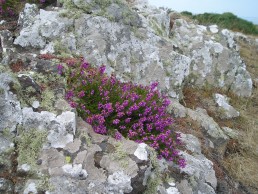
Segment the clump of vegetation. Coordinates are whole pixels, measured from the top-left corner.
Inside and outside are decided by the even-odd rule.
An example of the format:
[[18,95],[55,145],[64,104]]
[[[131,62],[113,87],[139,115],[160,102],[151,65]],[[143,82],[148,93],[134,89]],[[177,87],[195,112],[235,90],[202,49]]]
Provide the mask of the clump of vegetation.
[[94,68],[84,60],[79,62],[75,60],[70,60],[67,64],[67,70],[64,65],[58,64],[58,70],[59,74],[67,76],[67,87],[66,98],[72,108],[76,108],[79,115],[87,122],[92,125],[95,132],[104,135],[113,135],[118,141],[123,136],[140,143],[143,142],[154,148],[158,153],[158,158],[164,158],[177,164],[181,167],[185,167],[185,160],[179,154],[178,148],[181,144],[180,135],[172,130],[171,127],[173,120],[170,115],[166,112],[166,107],[170,104],[170,100],[165,95],[160,93],[157,89],[158,82],[153,83],[149,86],[144,86],[131,83],[123,83],[116,79],[114,75],[110,77],[105,74],[105,66]]
[[228,12],[221,14],[208,13],[200,14],[195,15],[190,12],[186,11],[180,13],[182,14],[182,15],[195,19],[201,24],[206,25],[216,24],[221,28],[226,28],[235,31],[241,32],[247,34],[258,35],[258,30],[256,26],[253,23],[238,17],[235,15],[229,12]]
[[20,165],[21,164],[28,164],[32,166],[32,167],[36,165],[36,161],[38,157],[38,155],[41,149],[43,144],[46,140],[47,134],[47,132],[43,130],[31,129],[27,130],[24,130],[19,136],[17,140],[18,153],[18,157],[17,159]]
[[26,3],[32,3],[41,4],[45,3],[46,0],[0,0],[0,15],[7,16],[14,16],[18,15],[20,11],[21,11],[25,4]]

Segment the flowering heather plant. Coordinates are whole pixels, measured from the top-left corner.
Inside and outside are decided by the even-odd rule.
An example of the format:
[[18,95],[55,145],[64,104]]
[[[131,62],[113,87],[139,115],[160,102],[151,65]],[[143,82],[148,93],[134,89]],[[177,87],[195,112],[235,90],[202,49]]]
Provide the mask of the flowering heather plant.
[[164,158],[177,164],[181,167],[185,167],[185,160],[179,154],[177,147],[181,145],[180,134],[172,131],[171,126],[173,121],[169,114],[166,113],[166,107],[170,104],[170,100],[157,90],[157,81],[148,86],[137,85],[132,83],[122,83],[112,74],[109,78],[105,73],[105,65],[98,68],[93,68],[90,64],[83,60],[78,65],[75,61],[71,60],[67,64],[69,70],[65,72],[64,65],[58,64],[58,73],[62,75],[66,74],[68,89],[65,98],[69,102],[70,106],[77,109],[79,115],[88,123],[92,125],[95,132],[104,135],[111,135],[119,141],[122,137],[126,137],[139,143],[143,142],[154,148],[158,153],[158,158]]

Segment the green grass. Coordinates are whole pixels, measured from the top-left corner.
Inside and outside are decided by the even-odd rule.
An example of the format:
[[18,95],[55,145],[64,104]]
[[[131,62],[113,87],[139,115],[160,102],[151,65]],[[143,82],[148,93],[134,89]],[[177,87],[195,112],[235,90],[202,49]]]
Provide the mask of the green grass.
[[216,24],[221,28],[226,28],[234,31],[241,32],[247,34],[258,35],[258,30],[257,26],[253,24],[253,23],[238,17],[235,15],[229,12],[228,12],[221,14],[209,13],[199,14],[195,15],[190,12],[186,11],[182,11],[181,14],[190,18],[193,19],[197,20],[199,23],[199,24],[206,25]]

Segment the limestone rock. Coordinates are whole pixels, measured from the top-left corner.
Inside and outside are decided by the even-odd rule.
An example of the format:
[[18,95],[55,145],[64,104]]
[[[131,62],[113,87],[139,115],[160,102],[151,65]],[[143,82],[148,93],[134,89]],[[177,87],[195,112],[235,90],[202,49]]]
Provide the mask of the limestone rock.
[[207,134],[211,139],[214,144],[222,149],[221,151],[224,152],[225,147],[228,140],[228,138],[224,133],[219,126],[213,119],[214,118],[209,117],[205,109],[197,108],[196,111],[194,111],[190,109],[188,109],[188,116],[199,123],[200,123],[203,128]]
[[225,119],[229,119],[233,118],[238,117],[240,113],[234,109],[230,104],[229,106],[229,100],[226,96],[219,94],[215,94],[214,97],[215,100],[218,106],[219,106],[220,118]]
[[108,177],[108,186],[107,191],[111,193],[129,193],[131,192],[133,188],[131,186],[131,181],[130,177],[125,174],[121,171],[119,171],[114,173]]
[[68,112],[63,112],[61,115],[57,116],[53,113],[52,113],[45,111],[40,112],[42,113],[35,112],[30,108],[23,108],[22,113],[23,111],[23,124],[22,122],[23,127],[27,129],[32,128],[42,130],[49,130],[49,133],[47,138],[49,143],[51,147],[58,148],[63,148],[69,143],[73,141],[76,128],[76,124],[75,115],[73,112],[66,111]]

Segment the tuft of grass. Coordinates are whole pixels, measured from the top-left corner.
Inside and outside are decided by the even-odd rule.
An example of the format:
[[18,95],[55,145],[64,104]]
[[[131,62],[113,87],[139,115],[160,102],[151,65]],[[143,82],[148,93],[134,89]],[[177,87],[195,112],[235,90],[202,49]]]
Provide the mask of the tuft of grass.
[[247,153],[236,153],[226,158],[223,163],[226,168],[231,176],[235,177],[236,179],[242,181],[240,182],[251,189],[253,188],[257,193],[258,185],[257,186],[258,178],[258,157]]

